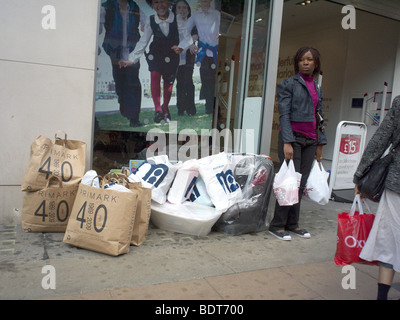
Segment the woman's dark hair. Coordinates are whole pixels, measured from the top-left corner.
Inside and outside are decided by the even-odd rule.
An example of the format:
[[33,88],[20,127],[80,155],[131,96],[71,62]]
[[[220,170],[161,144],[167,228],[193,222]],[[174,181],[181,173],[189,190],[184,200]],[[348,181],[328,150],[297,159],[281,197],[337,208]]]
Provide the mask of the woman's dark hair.
[[302,58],[304,54],[310,51],[314,59],[315,67],[315,69],[313,75],[319,74],[321,70],[320,54],[318,50],[312,47],[307,47],[307,46],[299,49],[296,54],[294,58],[294,63],[295,73],[297,74],[299,71],[299,67],[298,65]]
[[172,11],[175,15],[176,13],[176,7],[177,3],[182,2],[183,2],[187,5],[189,13],[188,12],[188,17],[187,17],[188,19],[191,15],[191,8],[187,1],[185,0],[176,0],[173,4],[172,9]]

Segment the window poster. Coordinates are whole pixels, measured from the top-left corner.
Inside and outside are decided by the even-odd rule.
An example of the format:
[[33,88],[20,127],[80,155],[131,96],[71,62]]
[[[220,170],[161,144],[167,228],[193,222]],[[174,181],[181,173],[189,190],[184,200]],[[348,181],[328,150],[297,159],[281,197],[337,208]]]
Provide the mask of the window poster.
[[103,130],[146,132],[158,128],[167,134],[171,122],[178,131],[188,128],[193,129],[199,134],[201,129],[211,129],[213,116],[220,19],[220,0],[103,0],[101,6],[99,30],[97,77],[95,109],[95,129]]

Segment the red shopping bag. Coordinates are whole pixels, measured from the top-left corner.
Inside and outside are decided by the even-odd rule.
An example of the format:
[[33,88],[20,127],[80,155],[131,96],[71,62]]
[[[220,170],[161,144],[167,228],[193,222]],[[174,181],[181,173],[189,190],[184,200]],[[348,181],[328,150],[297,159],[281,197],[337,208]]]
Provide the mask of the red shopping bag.
[[[337,247],[334,260],[337,265],[348,265],[354,263],[359,263],[372,265],[376,265],[378,262],[371,262],[361,259],[359,256],[367,240],[374,221],[375,216],[372,214],[368,214],[364,213],[359,195],[356,195],[350,213],[345,212],[338,214],[337,243]],[[356,211],[356,206],[358,203],[359,211]]]

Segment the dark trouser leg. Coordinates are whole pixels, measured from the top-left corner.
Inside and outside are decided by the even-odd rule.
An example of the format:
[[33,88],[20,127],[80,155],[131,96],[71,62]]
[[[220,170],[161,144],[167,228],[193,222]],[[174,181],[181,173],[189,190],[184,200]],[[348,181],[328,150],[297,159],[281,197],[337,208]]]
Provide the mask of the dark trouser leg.
[[183,115],[187,107],[185,103],[185,92],[186,94],[185,87],[185,65],[183,65],[178,67],[176,82],[176,86],[177,102],[178,115]]
[[[296,171],[301,173],[302,177],[299,190],[299,202],[292,206],[280,206],[276,200],[274,215],[274,217],[271,223],[269,229],[273,231],[285,229],[292,230],[298,228],[298,225],[300,213],[301,198],[315,158],[316,146],[317,145],[316,141],[308,138],[297,136],[296,138],[296,142],[292,143],[294,155],[293,160]],[[280,134],[279,133],[278,148],[278,156],[282,164],[284,160],[283,142]]]
[[185,65],[184,72],[184,76],[185,80],[184,83],[185,99],[186,113],[190,115],[195,115],[196,113],[195,98],[195,87],[193,81],[193,65]]
[[141,104],[141,97],[142,89],[141,84],[139,78],[139,64],[136,64],[129,67],[124,68],[120,68],[116,65],[113,65],[113,75],[116,87],[116,91],[120,105],[120,111],[123,116],[131,120],[135,121],[139,121],[139,116]]
[[216,79],[216,67],[212,68],[214,61],[212,57],[208,57],[206,56],[201,63],[200,71],[201,81],[202,82],[201,95],[205,98],[206,102],[206,113],[209,114],[213,112],[214,104],[215,81]]

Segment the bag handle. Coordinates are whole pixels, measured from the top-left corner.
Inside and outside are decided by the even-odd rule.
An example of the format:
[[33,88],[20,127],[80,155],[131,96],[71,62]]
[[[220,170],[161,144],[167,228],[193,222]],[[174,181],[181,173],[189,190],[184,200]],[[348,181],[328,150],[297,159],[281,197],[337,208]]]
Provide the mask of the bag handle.
[[48,188],[49,187],[51,180],[57,180],[57,181],[60,189],[62,186],[62,182],[59,176],[56,176],[52,174],[52,176],[51,174],[48,180],[47,179],[46,188]]
[[[356,209],[356,208],[358,204],[359,211],[359,215],[365,214],[364,213],[361,197],[360,194],[356,194],[354,198],[352,206],[350,212],[349,216],[354,216]],[[367,204],[367,206],[369,210],[369,206]]]
[[[55,144],[58,141],[63,141],[63,146],[65,146],[67,141],[67,135],[65,131],[61,130],[57,130],[57,132],[55,134]],[[58,133],[60,133],[60,132],[64,133],[64,141],[62,138],[58,137]]]
[[121,174],[113,172],[112,172],[105,175],[104,178],[108,183],[114,183],[122,185],[126,187],[129,185],[129,181],[127,176],[125,174],[121,173]]
[[100,179],[99,180],[99,187],[102,188],[103,186],[103,177],[99,175],[98,175],[94,177],[93,177],[91,181],[90,186],[93,187],[93,184],[96,178]]

